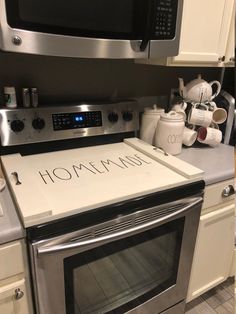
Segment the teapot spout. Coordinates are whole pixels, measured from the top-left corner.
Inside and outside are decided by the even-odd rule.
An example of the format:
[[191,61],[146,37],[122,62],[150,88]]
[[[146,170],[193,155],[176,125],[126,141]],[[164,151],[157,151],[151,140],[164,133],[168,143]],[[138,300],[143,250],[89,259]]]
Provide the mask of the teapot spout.
[[184,86],[184,82],[183,78],[178,78],[179,82],[179,92],[183,99],[184,97],[185,99],[186,93],[186,87]]

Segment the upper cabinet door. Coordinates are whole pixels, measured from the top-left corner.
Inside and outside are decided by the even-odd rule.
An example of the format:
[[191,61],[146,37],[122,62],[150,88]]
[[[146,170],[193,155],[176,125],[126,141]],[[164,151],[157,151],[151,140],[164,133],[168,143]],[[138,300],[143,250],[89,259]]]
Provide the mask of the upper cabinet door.
[[186,63],[202,62],[217,63],[225,57],[226,50],[230,27],[231,19],[233,11],[234,0],[184,0],[184,6],[181,35],[180,46],[180,51],[178,56],[174,57],[172,61],[177,63],[188,62]]
[[228,66],[234,66],[235,58],[235,1],[234,3],[234,7],[232,16],[231,21],[230,30],[227,44],[225,61],[225,65]]

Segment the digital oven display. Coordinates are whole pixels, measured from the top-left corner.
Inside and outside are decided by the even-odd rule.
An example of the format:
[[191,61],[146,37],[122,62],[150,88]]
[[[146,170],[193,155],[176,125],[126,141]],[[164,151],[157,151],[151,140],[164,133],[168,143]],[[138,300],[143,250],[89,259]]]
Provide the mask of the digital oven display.
[[84,128],[97,127],[102,126],[102,118],[101,111],[92,111],[88,112],[64,113],[53,114],[52,117],[53,123],[53,127],[54,131],[67,130],[71,129]]

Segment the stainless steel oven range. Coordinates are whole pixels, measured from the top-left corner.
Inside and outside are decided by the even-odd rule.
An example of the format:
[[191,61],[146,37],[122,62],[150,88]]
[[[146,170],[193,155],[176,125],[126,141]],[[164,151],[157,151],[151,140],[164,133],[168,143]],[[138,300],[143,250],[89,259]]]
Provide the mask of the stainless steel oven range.
[[172,314],[184,313],[185,301],[201,208],[204,185],[202,178],[202,171],[142,141],[135,137],[138,126],[138,114],[135,102],[128,101],[115,104],[82,104],[60,107],[51,107],[0,111],[1,123],[2,165],[27,234],[35,301],[35,310],[37,314],[90,314],[125,313]]

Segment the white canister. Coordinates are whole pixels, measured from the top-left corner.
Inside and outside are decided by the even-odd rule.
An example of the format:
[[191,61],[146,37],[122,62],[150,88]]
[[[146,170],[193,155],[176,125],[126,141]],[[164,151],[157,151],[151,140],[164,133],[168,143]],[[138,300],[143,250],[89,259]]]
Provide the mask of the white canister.
[[172,155],[176,155],[180,153],[181,153],[183,136],[183,132],[184,130],[185,124],[183,120],[183,116],[179,114],[174,111],[170,111],[169,113],[161,115],[160,120],[157,126],[155,137],[155,146],[161,148],[166,152]]
[[154,145],[154,138],[156,130],[157,124],[160,118],[160,115],[164,113],[164,109],[160,108],[159,108],[155,105],[152,106],[154,107],[148,107],[144,108],[144,112],[142,115],[141,122],[140,135],[140,139],[152,145],[153,143]]
[[15,88],[13,87],[4,87],[4,93],[5,103],[6,107],[11,108],[16,108],[17,106],[16,95]]

